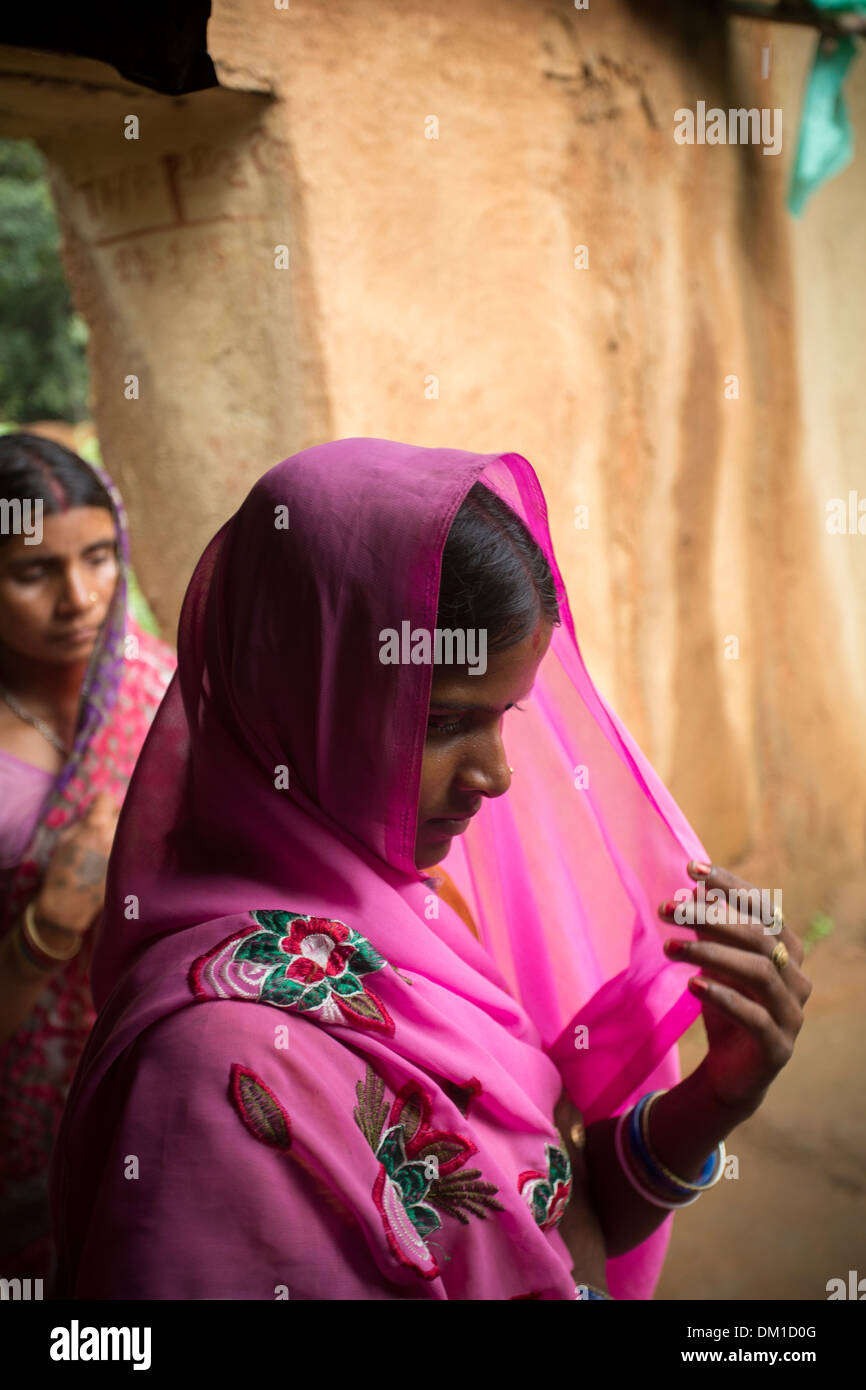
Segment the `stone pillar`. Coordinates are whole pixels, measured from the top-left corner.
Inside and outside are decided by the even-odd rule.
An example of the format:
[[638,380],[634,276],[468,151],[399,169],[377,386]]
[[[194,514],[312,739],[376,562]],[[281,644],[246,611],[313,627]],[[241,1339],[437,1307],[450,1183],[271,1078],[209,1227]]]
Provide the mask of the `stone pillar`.
[[308,275],[304,214],[291,148],[278,119],[279,105],[268,92],[212,89],[180,97],[164,96],[128,83],[101,63],[7,50],[6,102],[15,102],[15,117],[4,124],[4,134],[35,137],[47,156],[63,235],[63,260],[76,303],[91,329],[92,406],[106,464],[124,494],[132,521],[133,559],[145,592],[167,632],[173,632],[187,579],[201,550],[262,472],[292,452],[329,435],[331,425],[317,342],[320,327]]

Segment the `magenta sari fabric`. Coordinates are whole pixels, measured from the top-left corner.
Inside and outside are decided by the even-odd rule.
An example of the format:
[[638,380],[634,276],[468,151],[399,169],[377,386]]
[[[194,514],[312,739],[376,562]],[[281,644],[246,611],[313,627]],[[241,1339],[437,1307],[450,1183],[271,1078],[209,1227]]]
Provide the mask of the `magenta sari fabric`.
[[[137,764],[117,831],[92,982],[101,1012],[76,1077],[55,1154],[52,1195],[59,1254],[59,1298],[573,1299],[570,1255],[556,1227],[569,1191],[567,1165],[551,1116],[564,1083],[588,1121],[618,1112],[643,1090],[677,1081],[676,1040],[699,1013],[684,967],[667,962],[656,904],[690,882],[685,864],[705,851],[648,763],[594,688],[579,654],[537,479],[526,459],[352,438],[307,449],[269,470],[205,550],[188,589],[179,627],[178,667]],[[380,630],[435,626],[442,545],[467,490],[480,479],[524,518],[554,569],[562,615],[526,711],[506,715],[504,740],[516,774],[509,795],[487,802],[444,862],[480,927],[480,944],[412,862],[432,668],[380,663]],[[668,1227],[607,1267],[614,1297],[650,1298],[669,1236]]]

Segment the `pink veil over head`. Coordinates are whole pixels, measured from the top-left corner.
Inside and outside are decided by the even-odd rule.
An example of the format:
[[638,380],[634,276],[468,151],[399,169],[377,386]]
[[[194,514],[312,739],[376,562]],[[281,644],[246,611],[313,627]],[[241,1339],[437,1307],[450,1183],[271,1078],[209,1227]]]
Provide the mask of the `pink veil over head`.
[[[486,455],[358,437],[309,448],[270,469],[207,547],[189,584],[178,631],[178,669],[150,731],[123,807],[110,866],[104,920],[93,963],[93,993],[102,1012],[75,1081],[55,1163],[55,1211],[62,1261],[87,1244],[87,1211],[111,1195],[84,1181],[86,1149],[112,1105],[109,1072],[152,1025],[196,1006],[188,985],[188,967],[228,931],[213,924],[257,910],[283,909],[349,923],[394,967],[377,976],[383,1011],[397,1028],[360,1033],[333,1017],[315,1030],[409,1074],[484,1081],[489,1115],[507,1129],[530,1128],[536,1107],[550,1115],[562,1083],[589,1122],[622,1110],[644,1091],[678,1081],[676,1042],[700,1010],[685,986],[691,971],[666,960],[656,904],[689,884],[687,860],[706,858],[702,845],[637,746],[593,686],[579,652],[562,579],[554,557],[542,491],[531,465],[518,454]],[[429,665],[388,666],[379,661],[380,630],[435,627],[442,548],[456,512],[476,480],[491,488],[522,518],[550,561],[562,615],[525,711],[507,714],[504,738],[516,775],[508,795],[486,802],[466,833],[454,840],[444,865],[472,910],[483,943],[480,947],[447,903],[430,917],[430,881],[413,863],[418,795],[432,673]],[[648,1242],[607,1264],[613,1297],[651,1298],[669,1237],[669,1220]],[[506,1297],[477,1272],[447,1297]],[[159,1102],[141,1089],[140,1109]],[[555,1257],[567,1269],[564,1243]]]

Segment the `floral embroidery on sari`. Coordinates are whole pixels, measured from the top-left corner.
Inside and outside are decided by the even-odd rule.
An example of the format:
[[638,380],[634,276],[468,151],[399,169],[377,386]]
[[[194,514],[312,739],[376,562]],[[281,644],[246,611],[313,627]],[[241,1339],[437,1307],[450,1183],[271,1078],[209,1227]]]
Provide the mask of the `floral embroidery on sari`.
[[230,1078],[230,1090],[232,1101],[244,1125],[257,1140],[279,1151],[288,1152],[292,1143],[291,1126],[289,1116],[273,1092],[253,1071],[235,1062],[231,1067]]
[[521,1196],[528,1204],[535,1220],[543,1232],[556,1226],[562,1218],[571,1194],[572,1174],[571,1165],[566,1150],[547,1142],[545,1149],[547,1160],[547,1171],[525,1171],[518,1176],[518,1188]]
[[387,962],[359,932],[334,919],[321,918],[280,910],[253,910],[249,914],[256,925],[231,936],[194,962],[188,979],[196,999],[241,998],[311,1015],[318,1021],[330,1024],[345,1024],[391,1037],[395,1026],[380,998],[369,988],[363,977],[384,968]]
[[442,1273],[435,1255],[430,1250],[428,1237],[441,1227],[440,1212],[468,1225],[471,1214],[485,1220],[489,1211],[504,1209],[496,1197],[497,1186],[482,1179],[480,1168],[463,1168],[477,1149],[473,1142],[456,1132],[431,1129],[432,1100],[425,1090],[414,1080],[405,1083],[388,1109],[383,1081],[368,1063],[364,1080],[356,1083],[358,1102],[352,1116],[380,1163],[373,1189],[373,1200],[381,1216],[389,1245],[396,1258],[425,1278],[434,1279]]

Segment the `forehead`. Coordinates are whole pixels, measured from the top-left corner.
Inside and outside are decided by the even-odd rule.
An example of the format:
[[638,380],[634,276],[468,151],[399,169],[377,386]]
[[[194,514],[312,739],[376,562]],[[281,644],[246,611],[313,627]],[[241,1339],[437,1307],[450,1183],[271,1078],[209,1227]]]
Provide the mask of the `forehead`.
[[[10,534],[0,549],[0,554],[8,561],[22,559],[32,560],[34,556],[49,553],[53,556],[70,557],[96,542],[115,539],[115,527],[112,515],[106,508],[92,507],[78,507],[52,515],[42,512],[42,537],[40,543],[25,543],[25,535]],[[30,530],[38,514],[31,503],[30,514]]]
[[520,642],[499,652],[487,653],[487,670],[481,675],[472,675],[466,667],[451,667],[444,665],[434,667],[431,695],[431,700],[441,704],[481,706],[497,710],[528,695],[532,688],[538,668],[548,648],[552,634],[552,624],[545,622],[539,624],[535,631]]

